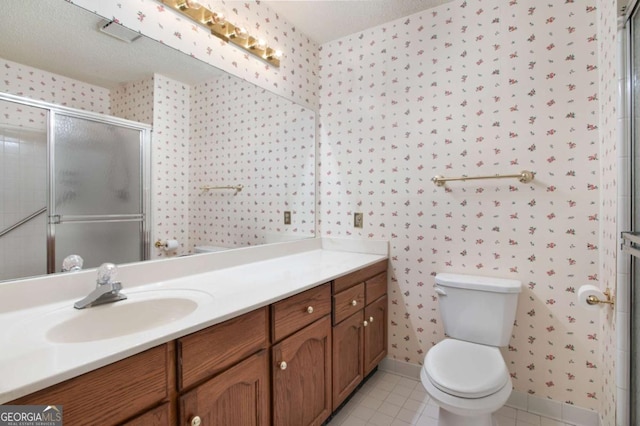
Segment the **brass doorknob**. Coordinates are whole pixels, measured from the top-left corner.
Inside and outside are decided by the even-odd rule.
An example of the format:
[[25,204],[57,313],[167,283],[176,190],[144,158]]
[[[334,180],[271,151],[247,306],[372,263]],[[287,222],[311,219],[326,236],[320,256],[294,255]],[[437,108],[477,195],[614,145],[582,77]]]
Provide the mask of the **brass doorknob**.
[[200,426],[201,424],[201,419],[200,417],[196,415],[197,416],[192,417],[190,421],[190,425],[193,426]]
[[310,307],[307,307],[307,311],[310,315],[311,314],[314,312],[314,308],[312,306],[308,306]]
[[281,371],[282,370],[286,370],[287,366],[287,363],[284,361],[282,361],[279,366],[280,366]]

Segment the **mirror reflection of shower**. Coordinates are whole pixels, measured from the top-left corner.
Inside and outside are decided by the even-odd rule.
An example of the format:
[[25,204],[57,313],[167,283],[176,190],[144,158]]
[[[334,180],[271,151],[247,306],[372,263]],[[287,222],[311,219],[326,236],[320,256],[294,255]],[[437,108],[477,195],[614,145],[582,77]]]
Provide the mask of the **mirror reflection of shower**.
[[84,257],[84,267],[95,267],[105,262],[128,263],[148,258],[149,199],[147,199],[149,150],[150,126],[104,115],[72,110],[8,95],[0,95],[0,129],[2,177],[0,219],[0,281],[61,271],[63,259],[74,253]]
[[37,275],[46,273],[47,201],[47,129],[48,111],[43,109],[0,100],[0,280]]

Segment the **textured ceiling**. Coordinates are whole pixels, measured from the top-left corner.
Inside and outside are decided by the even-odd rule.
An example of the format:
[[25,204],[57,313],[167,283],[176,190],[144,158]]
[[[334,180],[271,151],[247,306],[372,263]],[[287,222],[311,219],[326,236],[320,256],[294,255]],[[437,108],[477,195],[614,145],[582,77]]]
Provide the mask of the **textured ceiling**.
[[348,1],[340,0],[310,0],[304,1],[292,0],[288,1],[278,0],[262,0],[265,4],[303,33],[319,44],[323,44],[366,29],[446,3],[452,0],[352,0]]
[[[128,44],[99,32],[97,28],[101,19],[95,15],[66,1],[60,0],[0,0],[2,4],[0,8],[0,56],[9,60],[107,88],[113,88],[124,82],[137,81],[148,78],[155,72],[188,84],[209,80],[221,71],[205,63],[145,37]],[[446,0],[357,0],[347,1],[315,0],[311,1],[266,1],[267,5],[298,29],[320,44],[447,2]]]
[[0,56],[6,59],[103,87],[112,88],[123,82],[136,81],[150,77],[154,71],[189,84],[209,79],[221,71],[207,64],[143,36],[130,44],[111,37],[98,31],[99,17],[66,1],[40,0],[0,0],[2,4],[0,8]]

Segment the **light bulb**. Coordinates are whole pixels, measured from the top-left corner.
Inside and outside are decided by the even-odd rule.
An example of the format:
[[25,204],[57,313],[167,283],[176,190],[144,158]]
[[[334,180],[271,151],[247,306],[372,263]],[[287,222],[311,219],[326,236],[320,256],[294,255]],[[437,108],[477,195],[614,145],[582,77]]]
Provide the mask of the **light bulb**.
[[186,0],[185,2],[187,7],[191,9],[197,10],[201,8],[202,6],[202,5],[199,1],[193,0]]
[[239,27],[235,27],[234,34],[234,36],[239,38],[242,39],[246,39],[248,36],[247,30],[245,28]]

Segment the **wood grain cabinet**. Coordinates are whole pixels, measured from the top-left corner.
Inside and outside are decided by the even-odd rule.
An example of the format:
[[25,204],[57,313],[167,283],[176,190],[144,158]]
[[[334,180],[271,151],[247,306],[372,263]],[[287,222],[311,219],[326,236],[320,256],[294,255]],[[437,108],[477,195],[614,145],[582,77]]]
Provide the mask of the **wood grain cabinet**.
[[264,307],[184,337],[177,340],[178,384],[180,391],[187,391],[179,397],[179,425],[200,426],[229,425],[266,426],[270,424],[270,389],[268,353],[269,340],[268,333],[268,308]]
[[330,284],[325,284],[272,305],[272,329],[275,337],[272,352],[272,378],[273,424],[277,426],[295,426],[320,425],[328,418],[332,411],[331,390],[332,345],[331,334],[331,293]]
[[387,260],[372,265],[272,304],[175,340],[16,400],[9,404],[62,404],[65,426],[89,424],[139,426],[162,426],[169,425],[192,426],[234,425],[261,426],[320,426],[387,354]]
[[[21,405],[47,405],[54,404],[63,406],[63,422],[65,426],[82,425],[117,425],[139,416],[148,411],[153,411],[156,406],[168,401],[169,373],[173,360],[171,343],[154,348],[34,393],[13,401],[8,404]],[[139,424],[132,420],[131,424]]]
[[335,411],[387,354],[387,276],[386,272],[387,264],[386,260],[336,279],[333,284],[333,322],[332,339],[333,343],[332,398],[332,409]]
[[229,425],[266,426],[270,424],[270,387],[269,376],[268,355],[267,350],[263,350],[218,375],[181,396],[179,405],[180,417],[180,425],[199,426]]

